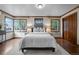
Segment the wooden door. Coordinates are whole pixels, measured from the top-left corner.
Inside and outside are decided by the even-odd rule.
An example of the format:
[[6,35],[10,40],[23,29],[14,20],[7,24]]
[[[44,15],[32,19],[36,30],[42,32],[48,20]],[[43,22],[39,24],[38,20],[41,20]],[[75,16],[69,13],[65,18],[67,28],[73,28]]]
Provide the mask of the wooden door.
[[77,44],[77,13],[75,13],[71,15],[64,18],[63,19],[63,35],[64,39],[69,41],[70,42],[74,44]]

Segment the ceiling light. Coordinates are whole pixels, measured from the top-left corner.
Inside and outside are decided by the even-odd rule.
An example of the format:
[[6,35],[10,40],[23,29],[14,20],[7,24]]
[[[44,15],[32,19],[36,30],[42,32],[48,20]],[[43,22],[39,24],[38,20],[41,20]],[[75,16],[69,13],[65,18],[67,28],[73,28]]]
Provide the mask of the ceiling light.
[[45,4],[36,4],[36,6],[35,4],[36,8],[41,9],[45,7]]

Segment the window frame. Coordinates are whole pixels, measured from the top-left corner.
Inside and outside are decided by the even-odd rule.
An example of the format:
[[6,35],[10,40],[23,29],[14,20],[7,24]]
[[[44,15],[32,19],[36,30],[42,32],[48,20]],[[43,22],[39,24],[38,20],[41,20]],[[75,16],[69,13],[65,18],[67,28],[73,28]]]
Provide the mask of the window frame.
[[[4,30],[6,33],[13,32],[14,32],[14,19],[10,17],[6,16],[4,18]],[[12,31],[6,31],[6,18],[12,19],[13,21],[13,27]]]
[[[18,21],[23,20],[25,20],[26,21],[26,25],[27,27],[27,19],[14,19],[14,31],[20,32],[24,32],[25,30],[20,30],[22,29],[16,30],[15,29],[15,20],[20,20]],[[20,22],[20,24],[21,24],[21,23]],[[26,30],[26,31],[27,31],[28,30]]]
[[[60,19],[51,19],[51,32],[59,32],[60,30]],[[59,27],[57,26],[59,29],[54,30],[53,28],[52,30],[52,22],[53,20],[57,20],[59,23]]]

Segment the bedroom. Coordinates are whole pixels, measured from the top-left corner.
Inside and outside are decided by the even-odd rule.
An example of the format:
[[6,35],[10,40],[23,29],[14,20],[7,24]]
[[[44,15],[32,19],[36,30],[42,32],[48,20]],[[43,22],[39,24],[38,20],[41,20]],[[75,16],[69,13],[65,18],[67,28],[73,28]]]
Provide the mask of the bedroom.
[[[77,23],[79,19],[78,14],[79,16],[79,5],[77,4],[44,4],[46,5],[40,4],[14,4],[16,5],[10,4],[0,4],[0,25],[1,29],[0,34],[0,44],[1,42],[0,46],[1,50],[0,48],[0,54],[4,55],[5,54],[10,54],[8,55],[14,54],[12,55],[19,54],[23,54],[22,51],[18,52],[19,51],[19,47],[15,46],[17,45],[21,45],[22,39],[25,39],[26,36],[34,36],[31,38],[35,38],[33,37],[36,36],[38,37],[36,38],[40,40],[33,40],[34,42],[31,42],[28,40],[28,42],[26,40],[27,44],[29,42],[31,43],[26,45],[30,46],[32,45],[31,49],[27,48],[28,49],[30,50],[24,52],[27,54],[34,54],[32,53],[39,54],[48,54],[46,55],[51,54],[55,55],[58,54],[56,55],[67,54],[79,54],[79,49],[78,51],[79,47],[77,45],[79,44],[79,40],[78,37],[79,39],[78,33],[79,35],[78,30],[79,24]],[[54,42],[53,44],[50,38],[54,38],[55,41],[57,41],[55,44],[58,44],[59,51],[57,52],[52,52],[51,50],[47,50],[47,49],[51,49],[51,47],[52,43],[55,47]],[[40,47],[40,51],[38,48],[39,47],[38,45],[44,46],[48,43],[50,44],[48,44],[49,46],[44,47]],[[43,38],[47,39],[47,42],[45,39],[43,42]],[[37,42],[35,42],[35,41],[39,41]],[[37,48],[34,47],[37,46]],[[50,37],[49,39],[48,36]],[[40,37],[41,39],[38,38]],[[39,50],[34,50],[37,49]],[[44,50],[41,50],[42,49]],[[62,52],[59,52],[60,51]]]

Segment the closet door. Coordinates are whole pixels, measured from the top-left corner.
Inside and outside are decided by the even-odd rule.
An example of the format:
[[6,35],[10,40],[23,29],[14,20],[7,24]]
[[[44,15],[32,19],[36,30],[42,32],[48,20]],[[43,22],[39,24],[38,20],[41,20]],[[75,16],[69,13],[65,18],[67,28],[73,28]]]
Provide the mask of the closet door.
[[72,21],[71,19],[73,27],[72,27],[71,31],[72,29],[72,33],[71,33],[73,38],[71,39],[72,43],[77,44],[77,13],[74,13],[72,16]]
[[64,39],[67,40],[68,38],[68,22],[66,18],[64,18],[63,21],[63,29]]
[[75,13],[71,15],[64,18],[63,21],[63,33],[64,39],[69,41],[70,42],[74,44],[77,44],[77,13]]

